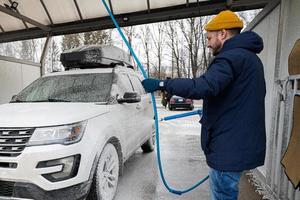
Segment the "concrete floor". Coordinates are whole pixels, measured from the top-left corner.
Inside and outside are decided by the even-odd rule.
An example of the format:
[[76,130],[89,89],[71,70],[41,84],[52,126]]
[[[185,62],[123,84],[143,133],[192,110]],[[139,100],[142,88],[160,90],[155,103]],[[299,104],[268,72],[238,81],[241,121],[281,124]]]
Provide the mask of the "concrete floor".
[[[208,174],[208,168],[205,161],[205,157],[200,147],[200,132],[199,115],[191,117],[160,123],[160,138],[161,156],[166,179],[172,188],[179,189],[185,189],[193,185]],[[157,167],[156,152],[145,154],[139,149],[125,164],[124,175],[119,180],[119,184],[115,200],[190,200],[209,200],[209,185],[207,181],[191,192],[180,196],[169,193],[163,185]],[[260,200],[261,198],[255,193],[253,188],[244,176],[240,183],[240,200]],[[180,111],[175,111],[171,112],[161,107],[158,109],[160,117],[180,113]]]

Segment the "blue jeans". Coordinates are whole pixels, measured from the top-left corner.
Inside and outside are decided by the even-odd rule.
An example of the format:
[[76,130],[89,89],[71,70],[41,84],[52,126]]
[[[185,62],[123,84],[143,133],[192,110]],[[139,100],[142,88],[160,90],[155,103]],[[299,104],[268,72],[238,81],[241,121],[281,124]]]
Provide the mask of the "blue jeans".
[[242,172],[228,172],[220,171],[210,168],[210,186],[211,200],[237,200],[239,191],[238,186],[239,181],[242,174]]

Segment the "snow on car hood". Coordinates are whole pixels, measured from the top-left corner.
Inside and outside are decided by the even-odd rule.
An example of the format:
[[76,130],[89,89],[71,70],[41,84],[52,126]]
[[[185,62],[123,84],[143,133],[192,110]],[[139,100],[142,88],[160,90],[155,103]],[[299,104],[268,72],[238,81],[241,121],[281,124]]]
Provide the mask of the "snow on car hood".
[[108,106],[104,105],[98,105],[94,103],[50,103],[13,103],[0,105],[0,127],[30,127],[53,126],[66,124],[70,124],[92,118],[96,116],[101,115],[108,113]]

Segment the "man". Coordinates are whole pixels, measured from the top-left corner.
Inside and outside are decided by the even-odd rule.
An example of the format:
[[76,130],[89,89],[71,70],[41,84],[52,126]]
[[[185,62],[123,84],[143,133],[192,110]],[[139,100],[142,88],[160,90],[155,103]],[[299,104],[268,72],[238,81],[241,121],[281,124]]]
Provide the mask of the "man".
[[161,95],[161,101],[162,105],[166,108],[166,107],[169,102],[167,96],[167,92],[162,92]]
[[201,146],[206,156],[207,163],[210,168],[210,177],[211,199],[216,200],[234,200],[238,198],[238,184],[243,171],[255,168],[264,164],[266,144],[265,127],[265,113],[264,100],[266,92],[263,67],[262,63],[256,54],[261,52],[263,48],[263,41],[255,32],[249,32],[239,33],[243,27],[243,23],[235,13],[227,10],[221,12],[210,21],[205,27],[207,34],[208,48],[210,48],[215,56],[206,73],[197,78],[191,79],[178,78],[161,81],[153,79],[147,79],[143,81],[143,86],[147,92],[152,92],[158,90],[165,90],[170,94],[193,99],[203,99],[203,115],[200,121],[202,125],[201,132]]
[[[165,91],[164,90],[161,94],[162,101],[161,99],[162,106],[163,105],[166,109],[167,105],[170,103],[170,100],[172,96],[168,93]],[[167,79],[172,79],[169,77],[167,77]]]

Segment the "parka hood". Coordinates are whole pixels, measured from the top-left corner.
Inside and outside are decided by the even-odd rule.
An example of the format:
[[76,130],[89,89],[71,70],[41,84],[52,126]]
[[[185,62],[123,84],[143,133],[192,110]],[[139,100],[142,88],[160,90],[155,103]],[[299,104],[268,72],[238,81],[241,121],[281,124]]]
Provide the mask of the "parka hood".
[[255,53],[260,53],[263,49],[263,41],[261,37],[259,35],[252,31],[248,31],[237,35],[225,41],[220,53],[224,51],[227,51],[236,48],[243,48],[251,51]]

